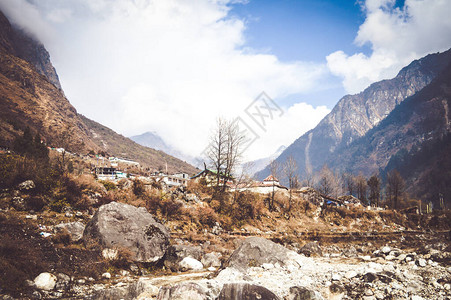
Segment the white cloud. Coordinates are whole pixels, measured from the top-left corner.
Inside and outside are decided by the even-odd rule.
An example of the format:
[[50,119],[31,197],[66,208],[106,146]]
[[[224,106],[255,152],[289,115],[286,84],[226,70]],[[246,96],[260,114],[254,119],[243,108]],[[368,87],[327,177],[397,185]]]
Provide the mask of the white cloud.
[[[209,131],[218,115],[233,118],[241,114],[244,109],[260,92],[265,91],[275,99],[292,94],[304,93],[316,88],[316,82],[326,71],[326,66],[302,62],[282,63],[275,55],[257,53],[247,50],[243,33],[245,29],[244,21],[228,16],[230,1],[140,0],[131,1],[121,0],[67,0],[35,0],[33,9],[38,9],[57,32],[57,36],[49,49],[66,94],[70,100],[80,112],[126,135],[132,135],[154,130],[164,137],[168,142],[192,155],[198,155],[206,145]],[[261,146],[254,154],[266,151],[265,155],[271,154],[274,143],[288,143],[312,126],[312,122],[303,122],[324,115],[325,109],[300,104],[289,110],[281,124],[279,132],[259,141]]]
[[451,19],[449,15],[451,8],[451,1],[445,0],[406,0],[403,8],[396,8],[393,0],[367,0],[363,7],[366,14],[366,20],[360,27],[355,40],[357,45],[371,44],[372,53],[369,57],[361,53],[347,55],[341,51],[334,52],[327,57],[328,66],[333,74],[343,77],[343,84],[348,93],[356,93],[367,87],[370,83],[395,76],[398,71],[413,60],[434,52],[443,51],[451,48]]
[[48,43],[52,40],[54,32],[53,28],[43,19],[40,12],[38,8],[26,1],[20,0],[0,0],[0,8],[4,14],[8,17],[9,21],[43,43]]
[[[283,113],[280,117],[274,117],[274,119],[269,121],[265,132],[260,131],[257,126],[252,126],[258,133],[260,137],[250,147],[250,152],[254,155],[253,159],[266,157],[270,154],[274,154],[281,145],[288,146],[308,130],[313,128],[331,111],[325,106],[314,107],[306,103],[297,103],[285,109]],[[252,122],[248,122],[249,126],[253,125]]]

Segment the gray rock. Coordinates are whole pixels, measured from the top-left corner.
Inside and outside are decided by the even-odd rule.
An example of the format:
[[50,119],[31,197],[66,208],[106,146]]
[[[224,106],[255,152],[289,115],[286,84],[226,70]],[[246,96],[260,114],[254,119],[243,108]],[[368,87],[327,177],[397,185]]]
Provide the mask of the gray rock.
[[158,261],[164,256],[169,245],[169,232],[163,225],[155,221],[152,215],[143,207],[138,208],[127,204],[112,202],[111,203],[101,206],[86,226],[83,235],[83,239],[85,243],[98,243],[105,248],[125,248],[131,251],[133,260],[143,262],[154,262]]
[[245,270],[250,267],[260,266],[265,263],[279,264],[280,266],[284,266],[289,257],[288,256],[290,251],[282,246],[266,239],[258,237],[251,237],[244,240],[240,246],[232,253],[226,264],[227,267],[233,267],[240,270]]
[[294,287],[290,287],[289,292],[289,294],[283,299],[288,300],[323,300],[324,298],[319,293],[309,289],[305,287],[301,287],[295,286]]
[[186,270],[202,270],[203,268],[203,264],[199,261],[191,257],[186,257],[179,263],[181,270],[185,271]]
[[173,245],[168,248],[164,263],[165,266],[175,272],[180,270],[180,263],[184,258],[189,257],[200,261],[204,253],[201,247],[197,246],[177,245]]
[[298,253],[303,254],[308,257],[313,256],[322,256],[322,250],[318,243],[314,242],[309,242],[300,249]]
[[387,255],[388,254],[390,253],[391,249],[389,246],[385,246],[381,248],[381,252]]
[[24,199],[23,198],[19,196],[14,196],[11,201],[11,205],[17,210],[20,211],[25,211],[27,207],[26,208],[26,203]]
[[63,273],[58,273],[57,276],[57,281],[55,287],[56,290],[61,291],[65,291],[69,289],[71,280],[70,276],[67,275]]
[[232,283],[228,284],[225,284],[222,289],[217,299],[218,300],[275,300],[279,299],[274,293],[262,286],[245,283]]
[[30,190],[35,188],[35,183],[31,180],[27,180],[21,183],[17,186],[20,191],[25,191]]
[[426,260],[423,258],[419,258],[417,262],[417,264],[421,267],[425,267],[427,264]]
[[55,286],[57,281],[57,277],[51,273],[45,272],[40,274],[34,279],[34,282],[35,286],[39,289],[48,291],[52,290]]
[[206,268],[210,267],[214,267],[217,268],[221,267],[221,262],[220,260],[221,254],[217,252],[213,252],[205,254],[202,258],[201,261],[201,262]]
[[172,286],[164,286],[160,288],[157,298],[157,300],[207,300],[207,295],[203,288],[197,284],[193,283],[180,283]]
[[61,224],[56,225],[55,228],[57,232],[64,232],[65,230],[69,233],[71,240],[71,241],[76,242],[82,239],[85,226],[83,223],[78,221],[78,222],[63,223]]

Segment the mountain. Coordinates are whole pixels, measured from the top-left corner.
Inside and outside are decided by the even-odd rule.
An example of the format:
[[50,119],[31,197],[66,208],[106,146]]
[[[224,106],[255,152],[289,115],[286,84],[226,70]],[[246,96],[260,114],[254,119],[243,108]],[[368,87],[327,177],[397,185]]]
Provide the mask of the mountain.
[[174,149],[167,145],[165,141],[155,132],[146,132],[142,134],[129,137],[132,140],[141,145],[148,147],[168,153],[175,151]]
[[396,168],[406,181],[409,192],[420,199],[437,202],[439,193],[443,194],[444,199],[451,199],[451,125],[451,64],[448,64],[442,72],[427,86],[401,103],[383,120],[376,126],[370,130],[361,138],[334,153],[334,157],[329,159],[327,163],[332,169],[354,173],[362,173],[367,176],[380,171],[383,175]]
[[[431,54],[421,59],[416,60],[401,70],[395,78],[374,83],[362,92],[355,95],[347,95],[342,98],[331,111],[317,126],[300,137],[279,156],[276,161],[282,164],[290,155],[296,160],[301,178],[305,175],[307,171],[312,172],[318,171],[334,154],[336,150],[349,145],[355,140],[361,137],[382,120],[399,104],[405,99],[419,91],[431,82],[451,61],[451,50],[441,53]],[[268,167],[256,174],[260,180],[270,173]]]
[[270,164],[270,162],[280,156],[282,153],[287,147],[283,145],[278,148],[276,152],[269,156],[264,158],[259,159],[245,163],[248,167],[248,170],[246,170],[247,173],[253,175],[262,170],[268,165]]
[[0,147],[11,147],[13,141],[28,126],[32,132],[39,133],[42,139],[49,145],[66,148],[70,151],[86,153],[91,150],[97,152],[104,151],[111,155],[122,157],[138,161],[144,166],[153,169],[158,169],[167,164],[169,172],[183,171],[189,173],[197,172],[194,167],[182,161],[160,151],[142,146],[79,114],[66,98],[60,86],[57,73],[51,63],[49,54],[43,45],[21,31],[12,27],[6,17],[0,11]]
[[131,136],[130,139],[139,144],[143,146],[149,147],[154,149],[159,150],[178,158],[191,164],[197,167],[202,168],[203,159],[195,157],[188,155],[177,149],[171,146],[161,137],[154,131],[152,132],[146,132],[140,135]]

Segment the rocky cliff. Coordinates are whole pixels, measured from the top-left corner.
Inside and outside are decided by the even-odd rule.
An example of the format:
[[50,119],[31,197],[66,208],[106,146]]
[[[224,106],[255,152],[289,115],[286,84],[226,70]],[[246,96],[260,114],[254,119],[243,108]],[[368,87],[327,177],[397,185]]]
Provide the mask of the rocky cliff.
[[[405,99],[428,85],[451,61],[451,49],[443,53],[432,54],[413,62],[401,70],[395,78],[378,82],[371,85],[361,93],[354,95],[347,95],[342,98],[333,109],[316,127],[300,137],[277,158],[278,163],[283,163],[289,156],[293,156],[297,162],[301,179],[307,171],[312,172],[319,170],[338,149],[348,146],[355,140],[364,135],[382,120],[399,104]],[[269,174],[269,167],[257,174],[259,178],[263,178]]]
[[438,203],[439,193],[444,195],[444,199],[450,199],[451,195],[451,159],[449,155],[451,151],[451,114],[450,110],[451,102],[451,64],[449,64],[431,83],[414,95],[406,99],[400,104],[382,121],[365,135],[348,146],[338,149],[332,157],[328,159],[327,164],[336,170],[350,172],[355,174],[361,173],[367,176],[380,171],[383,178],[388,171],[397,169],[408,184],[406,185],[407,189],[412,195],[422,199]]

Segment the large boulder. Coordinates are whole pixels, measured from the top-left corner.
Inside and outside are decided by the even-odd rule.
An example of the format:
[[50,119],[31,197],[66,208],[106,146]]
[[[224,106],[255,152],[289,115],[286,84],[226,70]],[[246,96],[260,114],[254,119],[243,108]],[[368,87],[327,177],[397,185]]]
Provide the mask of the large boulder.
[[227,267],[232,267],[241,270],[245,270],[250,267],[259,267],[265,264],[272,264],[275,266],[284,266],[288,264],[293,264],[293,258],[298,255],[282,246],[266,239],[258,237],[251,237],[244,240],[240,246],[233,252],[226,264]]
[[154,262],[158,261],[164,256],[169,245],[169,232],[162,224],[158,223],[146,209],[142,207],[138,208],[130,205],[114,202],[101,206],[86,226],[83,235],[83,239],[86,244],[98,243],[104,248],[110,248],[117,249],[124,248],[129,250],[132,254],[131,260],[145,262]]
[[165,286],[161,287],[156,300],[204,300],[208,299],[206,291],[202,287],[195,283],[179,283],[172,286]]
[[277,300],[279,299],[274,293],[262,286],[245,283],[230,283],[224,285],[217,299],[220,300]]

